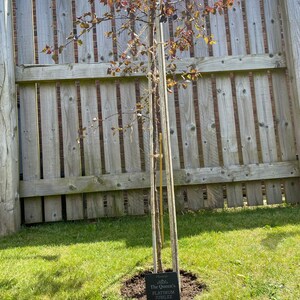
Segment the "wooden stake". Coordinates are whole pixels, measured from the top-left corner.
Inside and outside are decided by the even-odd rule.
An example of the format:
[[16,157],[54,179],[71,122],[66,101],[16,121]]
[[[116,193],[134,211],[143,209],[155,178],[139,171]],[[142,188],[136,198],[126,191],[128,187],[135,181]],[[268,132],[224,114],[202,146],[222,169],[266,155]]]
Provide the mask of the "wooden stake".
[[177,223],[176,216],[175,196],[174,189],[173,169],[172,164],[170,133],[169,121],[168,106],[167,79],[166,81],[166,68],[164,48],[163,30],[162,23],[159,22],[159,18],[157,13],[156,22],[156,27],[158,46],[158,56],[159,76],[160,80],[159,87],[160,100],[161,118],[164,151],[166,170],[166,174],[168,197],[169,220],[170,224],[170,233],[172,253],[172,261],[173,271],[177,273],[180,286],[180,272],[179,268],[178,245]]
[[[154,59],[152,54],[149,50],[148,55],[148,83],[149,105],[149,118],[150,120],[149,125],[150,135],[149,139],[150,145],[149,144],[150,155],[149,160],[150,158],[150,187],[151,185],[150,194],[151,215],[152,227],[152,239],[153,257],[153,261],[154,273],[157,273],[157,240],[156,231],[155,208],[155,179],[154,156],[154,143],[153,145],[154,137],[154,131],[153,124],[154,120],[153,111],[153,81],[152,77],[153,67],[153,63]],[[153,12],[150,11],[148,20],[149,28],[149,43],[152,45],[154,38]]]
[[159,152],[160,156],[160,221],[161,237],[162,249],[164,245],[164,222],[163,218],[164,214],[163,207],[163,175],[162,171],[163,167],[163,158],[162,139],[162,135],[160,132],[159,136],[160,150]]

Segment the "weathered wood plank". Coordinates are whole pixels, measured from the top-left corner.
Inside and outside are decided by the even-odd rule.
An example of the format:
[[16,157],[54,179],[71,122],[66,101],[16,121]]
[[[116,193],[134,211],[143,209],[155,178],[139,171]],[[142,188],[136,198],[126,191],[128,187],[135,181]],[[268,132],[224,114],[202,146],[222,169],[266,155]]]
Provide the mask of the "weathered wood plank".
[[51,0],[36,0],[36,22],[37,32],[36,34],[37,38],[38,64],[48,64],[53,65],[54,62],[51,55],[47,55],[44,53],[42,51],[46,45],[54,45],[54,39],[53,26],[51,26],[53,23],[53,4]]
[[[107,174],[97,176],[89,176],[62,178],[45,179],[41,180],[23,181],[20,182],[20,193],[21,197],[29,197],[68,194],[96,192],[121,191],[131,189],[144,189],[150,187],[150,178],[148,172],[137,172],[133,173]],[[182,186],[191,185],[225,183],[239,182],[258,181],[271,179],[294,178],[298,178],[300,175],[299,165],[298,161],[289,161],[287,162],[281,162],[245,165],[233,165],[226,167],[215,167],[184,170],[174,170],[174,176],[175,186]],[[163,184],[167,185],[164,179]]]
[[[128,173],[137,172],[141,172],[141,167],[140,144],[139,139],[137,118],[136,109],[136,100],[135,83],[136,82],[132,81],[125,84],[120,84],[120,95],[121,99],[123,132],[124,142],[125,171]],[[128,201],[128,215],[144,215],[144,206],[143,191],[138,190],[136,191],[128,191],[127,195]]]
[[[250,82],[248,74],[236,74],[234,78],[236,94],[238,113],[242,154],[243,164],[258,163],[258,156],[254,118],[254,113],[253,109]],[[246,48],[246,43],[243,22],[243,14],[241,2],[235,2],[233,8],[228,11],[232,55],[244,55],[247,53]],[[262,187],[260,182],[254,182],[252,183],[246,183],[246,189],[247,203],[251,206],[262,205],[263,203]]]
[[[93,128],[88,128],[92,123],[97,124],[91,120],[98,117],[98,110],[93,111],[89,111],[90,108],[98,108],[96,89],[96,84],[92,81],[80,81],[80,93],[84,96],[83,102],[81,105],[82,114],[84,114],[85,121],[82,127],[86,127],[87,131],[90,135],[84,143],[84,144],[89,143],[95,144],[96,147],[93,151],[100,148],[99,134],[97,138],[94,134],[100,132],[96,130],[92,135]],[[78,63],[86,63],[90,64],[95,62],[93,34],[91,33],[82,36],[82,45],[78,47]],[[99,193],[95,194],[91,194],[85,195],[86,204],[88,217],[96,216],[98,217],[103,216],[104,210],[104,195]],[[96,167],[101,166],[101,153],[92,153],[90,147],[84,150],[85,161],[90,162],[93,160],[100,160],[95,166],[87,166],[89,172],[96,169],[93,168]],[[75,5],[76,15],[82,15],[86,12],[91,10],[91,4],[87,1],[76,0]],[[95,172],[97,173],[86,173],[92,175],[101,173],[101,168]],[[77,33],[80,33],[83,29],[77,26]],[[92,208],[96,209],[96,211],[92,212]],[[97,146],[98,142],[99,146]]]
[[[204,167],[218,167],[220,164],[218,149],[215,114],[214,111],[215,109],[212,88],[212,82],[210,77],[203,77],[198,80],[197,84],[198,92],[198,96],[200,115],[200,126],[202,143],[203,155]],[[207,200],[204,207],[215,208],[224,208],[223,189],[222,185],[207,185]]]
[[[92,32],[88,34],[83,34],[80,38],[82,41],[82,45],[78,46],[78,63],[95,63],[94,54],[93,36]],[[80,16],[87,12],[88,12],[92,11],[91,7],[91,3],[89,1],[75,0],[75,8],[76,16]],[[77,35],[81,34],[84,29],[79,26],[81,25],[77,25]]]
[[[179,170],[181,166],[180,165],[179,143],[178,137],[177,122],[176,111],[176,107],[174,93],[168,95],[169,120],[170,128],[170,136],[171,144],[172,156],[172,160],[173,170]],[[176,188],[175,189],[175,198],[177,211],[182,211],[185,209],[184,196],[184,190],[179,187],[178,187]]]
[[[40,162],[39,131],[38,126],[38,107],[36,89],[36,85],[33,83],[26,85],[19,85],[20,108],[20,127],[19,131],[21,135],[21,159],[23,174],[23,180],[41,179]],[[17,60],[19,64],[34,64],[35,60],[33,20],[32,0],[18,0],[16,3],[16,18],[17,44],[21,45],[22,51],[18,51]],[[42,213],[42,199],[40,198],[29,199],[31,198],[24,199],[24,212],[25,224],[42,222],[43,218]]]
[[[46,83],[40,85],[40,100],[41,114],[42,154],[43,178],[51,178],[60,177],[60,162],[59,139],[58,110],[56,98],[56,87],[55,83]],[[54,63],[51,56],[41,52],[45,45],[54,45],[54,38],[53,27],[48,25],[53,23],[52,2],[51,0],[36,0],[36,7],[37,33],[38,55],[39,64],[49,64]],[[62,219],[62,207],[60,195],[55,197],[44,198],[44,203],[45,221],[56,221]]]
[[138,52],[136,56],[139,60],[143,61],[147,61],[148,59],[148,55],[147,50],[146,50],[149,44],[148,26],[147,22],[148,20],[148,16],[142,12],[136,12],[136,16],[137,16],[139,20],[136,20],[134,23],[135,30],[138,35],[140,40],[143,45],[142,45],[138,48]]
[[[120,144],[118,127],[118,114],[117,101],[116,86],[115,82],[110,82],[100,85],[101,103],[102,110],[103,128],[104,151],[105,163],[105,169],[107,173],[112,174],[121,174],[122,171],[121,162]],[[123,196],[122,192],[116,192],[112,193],[108,193],[106,196],[106,205],[107,203],[106,212],[106,216],[119,216],[124,214],[124,203]],[[113,127],[117,130],[112,130]]]
[[[282,14],[281,12],[284,34],[285,44],[289,46],[285,50],[287,54],[289,80],[291,84],[292,96],[293,114],[294,118],[295,128],[300,128],[300,51],[300,24],[299,20],[300,10],[297,0],[289,0],[280,2],[281,8]],[[297,150],[298,158],[300,155],[300,130],[296,130],[295,135],[296,133]]]
[[[85,135],[83,139],[84,158],[85,174],[87,176],[92,175],[101,176],[102,172],[100,141],[100,124],[101,120],[98,119],[98,113],[99,109],[98,104],[95,83],[91,81],[81,82],[81,90],[80,94],[81,98],[81,104],[82,124],[83,128],[86,128]],[[91,219],[105,216],[104,207],[104,193],[90,193],[86,195],[87,207],[87,218]]]
[[[122,121],[123,131],[122,129],[124,148],[125,171],[130,173],[132,172],[141,171],[140,145],[139,141],[136,111],[136,98],[135,85],[134,81],[127,81],[123,82],[120,82],[119,87],[121,107],[122,113],[118,116]],[[124,11],[122,10],[115,14],[115,18],[117,53],[116,52],[118,58],[123,54],[131,55],[131,49],[128,43],[130,35],[129,29],[123,29],[124,19],[121,17],[124,16]],[[139,190],[127,192],[128,208],[128,215],[144,215],[144,208],[143,191]],[[116,123],[114,127],[118,127]]]
[[[108,63],[92,63],[88,65],[82,63],[78,64],[71,64],[57,65],[38,65],[24,64],[16,67],[16,83],[27,82],[52,81],[66,80],[95,79],[103,78],[104,79],[127,76],[128,77],[143,77],[146,75],[142,73],[136,73],[133,75],[125,75],[122,73],[117,73],[115,77],[106,73],[111,64]],[[175,62],[177,65],[177,69],[176,73],[179,74],[186,72],[188,66],[193,65],[200,73],[209,73],[230,72],[234,71],[239,72],[259,70],[265,70],[281,68],[285,68],[286,66],[285,58],[283,54],[279,55],[276,54],[272,55],[263,54],[259,55],[251,55],[229,56],[212,57],[186,58]]]
[[[276,111],[276,119],[282,160],[291,160],[295,159],[297,154],[295,144],[295,136],[294,132],[290,106],[291,106],[289,96],[286,74],[285,72],[272,72],[272,78],[274,99]],[[264,7],[265,19],[267,31],[267,37],[269,52],[272,53],[282,52],[283,50],[281,31],[281,18],[279,13],[280,1],[276,0],[265,0]],[[290,203],[295,203],[299,202],[300,186],[300,182],[292,180],[285,180],[284,184],[286,201]]]
[[[263,163],[272,163],[278,161],[276,140],[275,133],[275,126],[274,122],[268,78],[266,74],[258,73],[254,73],[253,76],[255,93],[256,105],[260,139],[262,159]],[[271,181],[265,181],[266,197],[268,204],[277,204],[282,203],[281,186],[281,182],[277,180],[273,180]]]
[[[115,37],[116,47],[114,55],[116,55],[118,61],[122,54],[127,54],[125,55],[131,56],[131,47],[128,42],[131,37],[130,29],[129,29],[133,24],[134,23],[129,24],[130,22],[131,21],[125,19],[128,17],[126,17],[127,13],[124,10],[114,11],[115,31]],[[124,26],[125,22],[129,27]]]
[[[44,84],[40,86],[40,95],[41,117],[42,150],[43,174],[43,178],[60,178],[60,160],[59,137],[58,112],[56,97],[56,85],[52,83],[48,84]],[[60,195],[55,197],[45,197],[44,200],[45,221],[56,221],[62,219],[62,207]]]
[[[195,116],[193,89],[192,85],[188,85],[187,89],[180,88],[178,91],[179,104],[181,129],[182,143],[184,162],[184,169],[190,169],[199,168],[200,166],[198,145],[197,134],[197,130]],[[204,203],[203,192],[202,187],[187,187],[187,194],[188,208],[192,210],[198,210],[204,207]]]
[[[220,166],[220,161],[217,137],[217,129],[215,115],[215,105],[213,95],[213,89],[211,77],[209,75],[201,77],[197,82],[198,101],[199,109],[200,126],[201,134],[203,157],[204,167],[215,167]],[[204,206],[210,208],[224,208],[223,185],[212,184],[214,185],[206,185],[207,198],[204,202]],[[197,39],[194,49],[195,57],[208,57],[209,55],[208,46],[204,40],[205,39]],[[203,8],[205,4],[203,0],[200,0],[199,3]]]
[[[80,146],[77,142],[79,125],[77,92],[76,90],[75,83],[69,82],[71,83],[63,83],[60,87],[61,108],[62,122],[63,145],[64,161],[64,173],[65,177],[79,176],[82,174],[81,170]],[[66,212],[67,220],[76,220],[83,219],[84,215],[83,210],[83,202],[82,195],[73,195],[69,196],[66,196]]]
[[[266,73],[260,73],[254,72],[254,81],[259,128],[262,151],[263,162],[273,162],[278,160],[277,151],[277,147],[275,135],[274,123],[271,99],[269,88],[269,81]],[[265,53],[264,38],[261,15],[261,8],[260,1],[256,0],[246,2],[248,26],[250,41],[250,51],[254,54],[261,54]],[[281,186],[281,181],[266,181],[265,184],[267,201],[269,204],[282,203]]]
[[[34,84],[30,84],[28,85],[22,85],[19,87],[20,107],[20,128],[22,153],[22,162],[23,180],[36,180],[41,178],[40,163],[39,131],[38,126],[38,116],[37,99],[36,88]],[[40,196],[39,199],[32,199],[28,198],[24,200],[24,215],[26,224],[42,222],[42,202]]]
[[[216,83],[218,107],[220,123],[220,131],[224,166],[226,166],[239,164],[238,148],[236,128],[235,122],[233,100],[231,84],[231,80],[230,77],[222,75],[216,77]],[[226,37],[227,37],[224,17],[217,14],[210,16],[211,33],[216,37],[216,44],[213,45],[213,54],[218,57],[228,55],[227,42]],[[243,201],[242,184],[226,185],[227,195],[227,205],[230,207],[243,206]],[[209,0],[209,4],[213,4],[213,1]]]
[[[230,78],[226,77],[218,77],[216,81],[217,94],[219,115],[220,123],[220,129],[222,149],[224,166],[237,165],[239,164],[238,150],[238,146],[236,134],[236,126],[234,116],[234,111],[232,95],[231,83]],[[234,185],[226,185],[227,195],[227,203],[229,207],[243,206],[243,201],[242,184],[236,184]]]
[[[79,123],[77,97],[77,90],[74,82],[62,82],[60,85],[61,113],[62,120],[63,150],[63,154],[64,174],[66,177],[71,176],[81,176],[81,168],[80,149],[79,145],[76,141],[78,135]],[[57,24],[58,40],[59,45],[64,44],[69,34],[73,29],[72,16],[72,3],[67,1],[59,0],[56,4]],[[82,195],[66,195],[66,216],[67,220],[77,220],[83,218],[83,208]],[[75,62],[74,49],[74,44],[72,43],[58,56],[59,63],[70,63]]]
[[[282,160],[287,161],[292,160],[296,158],[295,139],[292,123],[291,113],[288,98],[288,93],[287,84],[286,80],[285,73],[277,74],[272,74],[273,89],[276,111],[276,120],[279,138],[281,154]],[[284,183],[286,201],[290,203],[295,203],[299,202],[300,188],[300,184],[299,180],[285,180]]]
[[[240,128],[242,150],[243,164],[249,164],[258,163],[258,157],[256,137],[252,102],[250,82],[249,83],[249,78],[245,77],[236,76],[235,78],[237,101],[239,122]],[[248,205],[252,206],[263,205],[263,200],[262,187],[260,182],[255,182],[251,183],[246,183],[246,189],[247,201]]]
[[[113,58],[113,54],[112,52],[113,46],[112,39],[106,37],[105,33],[108,32],[112,31],[112,26],[111,21],[107,21],[101,23],[96,26],[96,34],[98,58],[98,62],[108,62]],[[102,17],[105,13],[110,12],[110,10],[109,6],[105,5],[99,1],[95,1],[95,12],[98,17]]]
[[[73,24],[72,5],[71,1],[56,0],[56,11],[57,19],[56,17],[57,35],[58,45],[64,45],[70,33],[73,32]],[[74,63],[75,59],[74,54],[74,43],[70,43],[60,54],[58,57],[60,64]]]
[[33,5],[32,0],[16,0],[16,21],[17,41],[18,47],[21,47],[22,51],[17,51],[17,64],[34,64],[35,62],[34,36],[33,12]]
[[14,68],[13,23],[12,17],[13,13],[12,5],[12,1],[1,1],[0,6],[0,42],[1,46],[0,55],[0,62],[4,67],[4,73],[0,85],[0,138],[1,142],[0,147],[0,230],[0,236],[10,234],[17,231],[20,227],[21,220],[19,196],[19,160],[18,137],[18,113],[16,99],[16,92]]
[[[266,163],[278,161],[277,152],[277,147],[275,133],[275,129],[269,85],[268,77],[266,72],[254,72],[253,75],[258,123],[261,149],[262,155],[262,161]],[[261,54],[265,53],[264,40],[261,13],[260,9],[261,5],[259,0],[246,0],[247,21],[249,37],[250,54]],[[265,181],[266,198],[268,204],[277,204],[282,203],[281,186],[281,181]]]
[[[200,167],[199,150],[197,135],[196,112],[195,107],[194,98],[199,96],[194,94],[193,85],[189,84],[187,89],[179,88],[178,93],[178,97],[180,116],[181,131],[184,166],[186,168],[196,168]],[[192,187],[186,187],[186,193],[188,209],[196,211],[200,209],[204,208],[203,186],[198,187],[194,186]],[[173,35],[178,27],[184,27],[184,21],[179,18],[173,21]],[[176,54],[179,59],[190,59],[190,51],[184,51],[182,52],[178,50]],[[175,5],[178,14],[182,14],[182,12],[186,11],[186,3],[177,3]]]

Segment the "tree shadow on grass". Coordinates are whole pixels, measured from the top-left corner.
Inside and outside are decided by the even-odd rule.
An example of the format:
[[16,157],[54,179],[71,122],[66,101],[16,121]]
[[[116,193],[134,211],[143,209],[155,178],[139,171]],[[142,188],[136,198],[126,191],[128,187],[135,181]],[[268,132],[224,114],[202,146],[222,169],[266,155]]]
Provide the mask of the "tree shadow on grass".
[[9,290],[11,289],[16,285],[17,281],[14,279],[4,279],[0,280],[0,285],[1,289],[5,290]]
[[40,298],[42,298],[46,296],[50,299],[56,299],[56,294],[60,294],[65,291],[66,293],[76,295],[77,291],[81,289],[85,282],[87,278],[82,278],[71,276],[69,275],[77,272],[69,272],[72,271],[68,269],[64,270],[54,272],[36,272],[35,276],[36,280],[31,283],[30,287],[32,294]]
[[[116,241],[120,240],[125,241],[127,247],[151,247],[151,221],[150,216],[136,217],[108,218],[95,221],[66,222],[49,224],[44,224],[23,228],[19,233],[9,236],[0,239],[0,250],[3,249],[28,246],[50,245],[54,246],[63,245],[69,245],[81,243],[93,243],[109,241]],[[300,206],[293,207],[284,207],[228,210],[218,211],[203,211],[203,212],[179,214],[177,218],[179,239],[184,237],[197,235],[206,232],[223,232],[242,229],[253,229],[268,226],[274,227],[300,223]],[[168,219],[165,215],[165,227],[166,239],[169,239]]]
[[[68,299],[103,299],[99,296],[102,295],[104,299],[109,299],[110,292],[110,288],[123,279],[129,276],[135,270],[137,265],[142,264],[144,260],[139,260],[136,264],[129,268],[125,272],[121,272],[118,276],[111,278],[103,285],[94,287],[95,289],[88,292],[86,291],[82,294],[85,284],[93,280],[88,272],[78,272],[78,265],[63,264],[59,267],[54,267],[45,271],[37,270],[34,275],[34,280],[28,284],[32,294],[39,299],[62,299],[61,295],[64,293],[68,295]],[[12,287],[12,284],[6,283],[8,291]],[[105,298],[107,294],[109,298]]]
[[286,239],[291,237],[300,236],[300,230],[295,230],[297,231],[287,232],[282,232],[268,233],[266,238],[264,238],[261,242],[262,245],[267,248],[271,250],[276,250],[276,249],[280,243],[281,243]]

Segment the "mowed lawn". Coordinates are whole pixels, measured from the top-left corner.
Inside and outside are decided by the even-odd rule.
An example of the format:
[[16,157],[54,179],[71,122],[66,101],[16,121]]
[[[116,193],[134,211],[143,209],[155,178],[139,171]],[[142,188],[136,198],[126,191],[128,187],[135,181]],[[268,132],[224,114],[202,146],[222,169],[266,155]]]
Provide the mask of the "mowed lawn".
[[[50,224],[23,228],[19,233],[0,239],[0,299],[73,299],[122,299],[119,292],[123,281],[135,274],[151,267],[152,261],[151,234],[151,221],[149,216],[143,217],[127,217],[116,219],[103,219],[96,222],[83,222]],[[178,216],[179,251],[181,268],[194,273],[207,285],[206,291],[195,299],[300,299],[300,207],[286,207],[232,210],[212,212],[186,213]],[[171,266],[170,243],[168,237],[168,221],[165,217],[166,241],[163,256],[166,269]]]

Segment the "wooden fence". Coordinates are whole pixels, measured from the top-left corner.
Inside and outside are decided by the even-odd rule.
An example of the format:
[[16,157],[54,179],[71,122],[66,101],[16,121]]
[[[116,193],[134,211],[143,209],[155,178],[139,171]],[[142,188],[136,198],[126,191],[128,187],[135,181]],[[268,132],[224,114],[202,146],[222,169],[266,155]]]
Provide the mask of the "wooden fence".
[[[93,32],[84,36],[82,46],[70,44],[58,59],[58,63],[54,63],[50,57],[41,52],[45,45],[63,44],[70,32],[74,32],[74,17],[91,9],[88,0],[15,0],[14,5],[16,30],[15,41],[17,53],[16,78],[19,105],[21,153],[21,167],[20,196],[22,200],[23,220],[26,224],[33,223],[124,215],[142,215],[148,211],[149,184],[149,136],[146,117],[143,121],[134,114],[137,103],[143,102],[143,94],[147,85],[143,75],[110,77],[107,72],[112,53],[119,54],[125,46],[126,34],[118,37],[119,47],[114,49],[111,40],[104,38],[104,32],[112,30],[112,23],[99,24]],[[300,187],[299,180],[300,174],[298,157],[299,149],[299,85],[294,79],[297,73],[293,62],[287,61],[287,53],[296,57],[297,49],[292,38],[291,24],[300,30],[299,23],[287,17],[300,5],[294,0],[242,0],[236,2],[233,8],[223,15],[212,15],[207,18],[207,27],[214,36],[217,44],[207,46],[203,41],[195,45],[192,53],[183,54],[178,64],[178,73],[193,63],[203,76],[194,83],[169,95],[169,105],[176,200],[178,209],[197,210],[207,208],[237,207],[299,202]],[[99,14],[107,8],[95,0],[94,11]],[[111,130],[132,123],[132,129],[124,131]],[[85,137],[78,144],[78,136],[84,127]],[[170,36],[169,27],[165,33]]]

